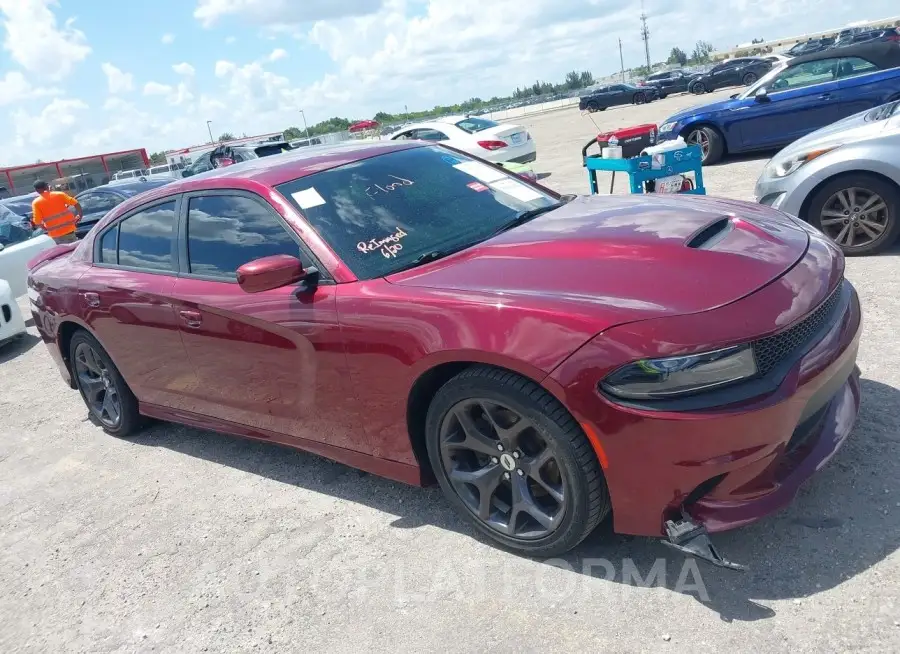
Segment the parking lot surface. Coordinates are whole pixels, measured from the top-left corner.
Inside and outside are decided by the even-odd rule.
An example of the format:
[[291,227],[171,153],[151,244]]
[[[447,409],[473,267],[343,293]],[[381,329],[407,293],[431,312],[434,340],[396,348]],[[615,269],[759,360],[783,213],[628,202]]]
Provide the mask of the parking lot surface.
[[[884,256],[848,260],[847,275],[861,295],[866,322],[860,355],[863,397],[859,423],[845,447],[803,490],[792,507],[751,527],[715,537],[722,554],[751,568],[748,573],[725,572],[689,561],[653,540],[612,536],[604,526],[566,558],[542,562],[513,556],[480,541],[434,489],[416,489],[373,477],[311,455],[158,422],[132,440],[114,440],[92,424],[78,394],[67,389],[33,328],[22,343],[0,351],[2,421],[0,450],[0,650],[4,652],[386,651],[397,652],[552,651],[556,652],[719,651],[900,651],[900,346],[900,261],[897,250]],[[536,168],[549,186],[564,192],[587,192],[587,180],[579,159],[582,143],[601,130],[662,120],[679,108],[729,95],[726,91],[701,97],[681,95],[640,107],[616,108],[587,117],[572,109],[523,119],[539,145]],[[707,193],[749,200],[766,155],[731,161],[706,170]]]

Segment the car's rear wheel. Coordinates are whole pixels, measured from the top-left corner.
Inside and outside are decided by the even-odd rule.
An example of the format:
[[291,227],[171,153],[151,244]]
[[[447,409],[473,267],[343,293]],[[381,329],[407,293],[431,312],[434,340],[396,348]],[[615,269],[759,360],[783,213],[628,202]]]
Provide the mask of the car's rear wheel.
[[706,93],[706,88],[704,82],[694,82],[690,88],[691,93],[699,95]]
[[452,505],[481,532],[503,546],[529,556],[553,556],[568,551],[589,535],[610,511],[609,497],[596,454],[579,425],[558,401],[538,385],[511,372],[488,367],[477,367],[465,370],[440,388],[428,410],[426,426],[428,456],[439,484]]
[[594,113],[600,110],[600,108],[598,104],[594,102],[589,102],[586,106],[587,111],[590,113]]
[[140,427],[141,421],[137,400],[104,349],[95,338],[85,331],[79,331],[73,335],[70,344],[70,359],[76,384],[91,415],[103,428],[109,434],[120,437],[131,435]]
[[749,86],[753,84],[758,80],[758,76],[755,73],[749,72],[743,76],[742,81],[745,86]]
[[636,93],[633,98],[633,103],[636,104],[643,104],[647,102],[646,94],[642,93]]
[[846,255],[852,256],[876,254],[890,247],[897,239],[900,232],[900,190],[894,185],[878,177],[863,172],[838,177],[822,186],[811,199],[806,219],[838,245]]
[[702,164],[707,165],[714,164],[721,160],[724,154],[724,140],[721,134],[715,128],[707,126],[702,126],[687,131],[684,135],[685,141],[691,145],[696,145],[701,148],[702,156]]

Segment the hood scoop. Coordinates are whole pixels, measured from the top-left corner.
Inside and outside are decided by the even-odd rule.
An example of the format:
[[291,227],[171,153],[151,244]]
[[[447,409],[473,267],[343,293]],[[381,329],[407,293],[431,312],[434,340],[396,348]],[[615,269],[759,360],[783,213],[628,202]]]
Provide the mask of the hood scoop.
[[734,224],[730,216],[726,216],[714,221],[703,228],[687,240],[686,244],[687,248],[708,250],[711,249],[734,229]]

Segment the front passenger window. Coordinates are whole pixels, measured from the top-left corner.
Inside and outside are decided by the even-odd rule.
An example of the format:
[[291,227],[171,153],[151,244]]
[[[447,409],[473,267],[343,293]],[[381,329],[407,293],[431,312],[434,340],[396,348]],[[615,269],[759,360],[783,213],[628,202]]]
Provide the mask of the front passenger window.
[[192,274],[210,276],[230,280],[236,279],[236,271],[242,265],[256,259],[272,255],[285,254],[298,257],[301,252],[297,243],[273,212],[258,201],[244,196],[230,195],[213,195],[190,198],[187,227],[189,267]]

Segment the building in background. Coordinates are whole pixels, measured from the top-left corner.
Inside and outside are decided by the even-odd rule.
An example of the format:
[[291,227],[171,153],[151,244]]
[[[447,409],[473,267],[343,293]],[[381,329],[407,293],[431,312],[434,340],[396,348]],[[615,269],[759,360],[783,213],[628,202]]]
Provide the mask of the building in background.
[[47,182],[54,188],[76,192],[108,183],[112,175],[119,171],[141,169],[146,169],[150,164],[146,150],[142,148],[56,161],[4,168],[0,168],[0,197],[8,197],[26,194],[33,191],[33,183],[39,179]]

